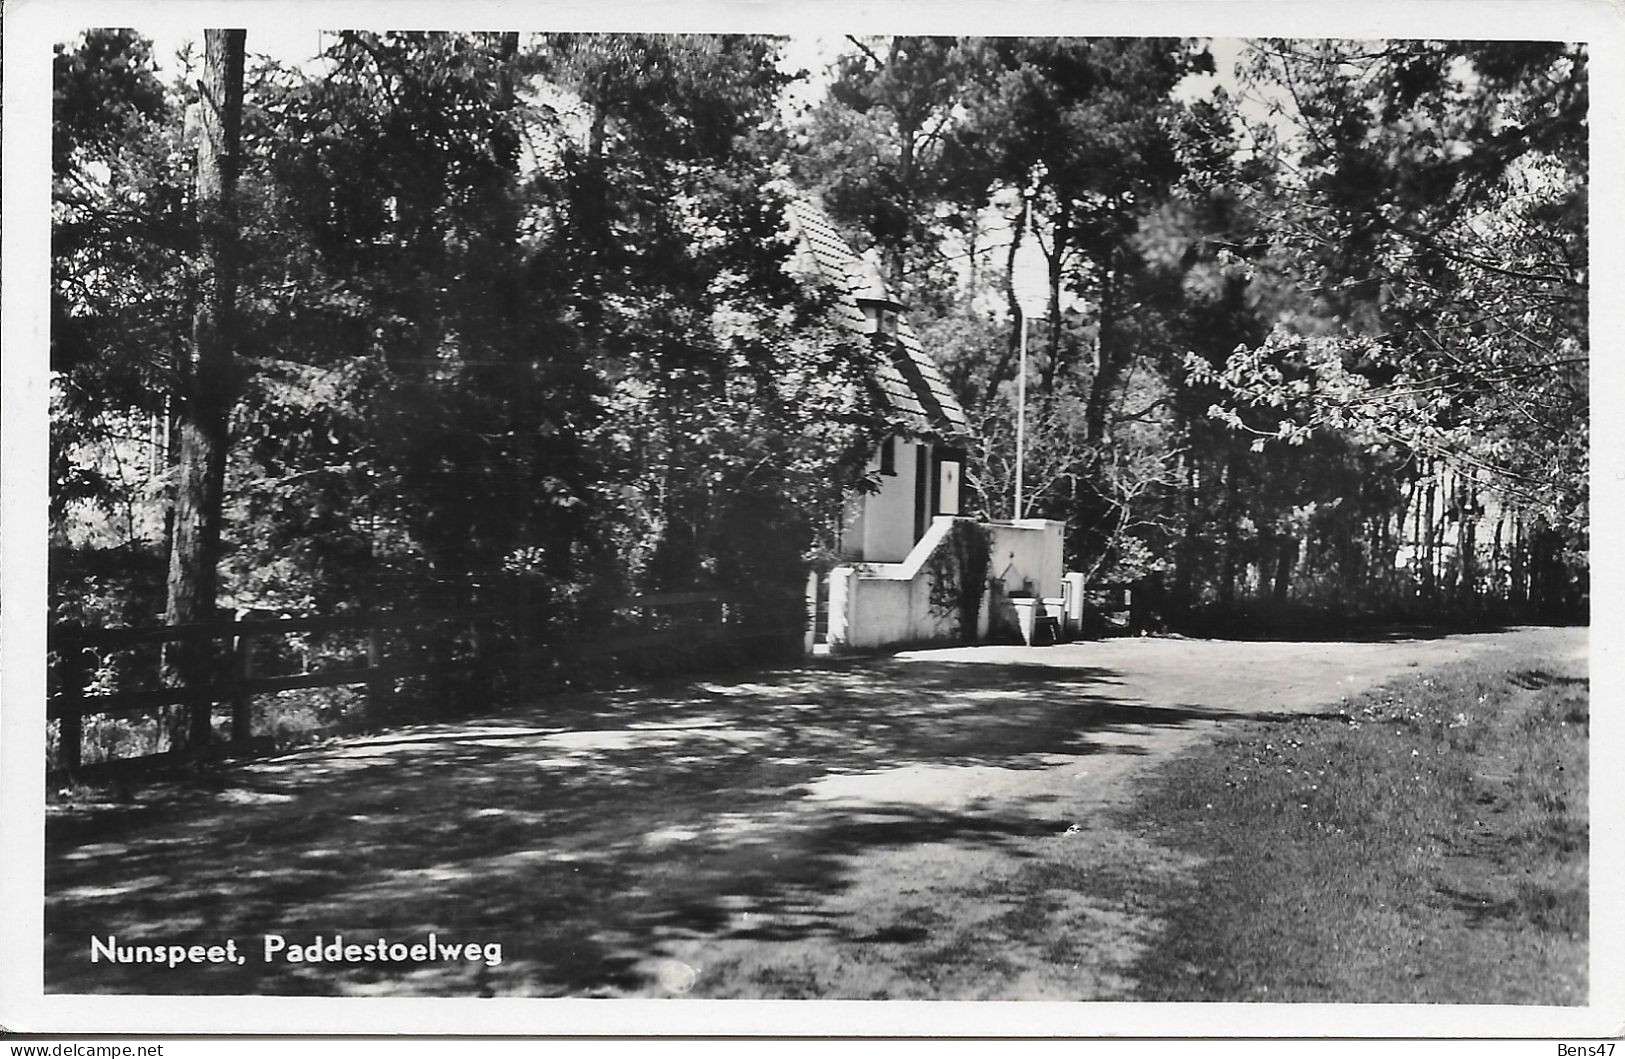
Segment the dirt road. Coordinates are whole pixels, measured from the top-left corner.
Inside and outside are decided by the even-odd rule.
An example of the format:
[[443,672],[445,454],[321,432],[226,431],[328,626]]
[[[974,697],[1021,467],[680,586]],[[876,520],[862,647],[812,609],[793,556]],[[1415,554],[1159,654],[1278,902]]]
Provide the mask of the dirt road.
[[[1364,643],[1250,643],[1157,639],[1096,642],[1037,649],[988,647],[918,652],[720,680],[568,696],[458,725],[416,726],[231,767],[204,787],[144,789],[119,805],[60,804],[47,824],[47,991],[55,992],[977,999],[1132,999],[1128,968],[1156,927],[1156,910],[1138,897],[1146,879],[1182,878],[1200,866],[1154,845],[1125,817],[1133,777],[1229,722],[1318,709],[1393,677],[1513,646],[1584,657],[1586,629],[1526,629],[1503,633]],[[242,963],[122,964],[90,959],[94,941],[116,934],[121,944],[235,945]],[[323,943],[423,945],[432,933],[437,947],[479,943],[467,958],[288,960],[288,950]]]

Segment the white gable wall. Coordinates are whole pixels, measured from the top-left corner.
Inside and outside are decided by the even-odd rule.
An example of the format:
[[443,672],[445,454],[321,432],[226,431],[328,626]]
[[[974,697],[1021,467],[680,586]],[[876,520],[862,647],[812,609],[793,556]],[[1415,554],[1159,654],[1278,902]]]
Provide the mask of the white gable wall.
[[881,484],[878,492],[852,495],[847,502],[847,519],[843,534],[843,556],[854,561],[871,562],[900,562],[908,556],[915,543],[917,478],[920,461],[916,453],[922,447],[926,450],[925,473],[931,474],[931,448],[901,439],[892,439],[895,474],[878,474],[881,463],[878,451],[871,459],[867,469]]

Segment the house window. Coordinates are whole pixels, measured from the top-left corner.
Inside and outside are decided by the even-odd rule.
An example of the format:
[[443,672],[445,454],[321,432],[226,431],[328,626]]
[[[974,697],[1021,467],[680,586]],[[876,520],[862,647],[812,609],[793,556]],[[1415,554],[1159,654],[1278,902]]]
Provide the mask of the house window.
[[895,476],[896,472],[895,461],[895,438],[888,437],[881,442],[880,453],[880,465],[879,469],[881,474]]
[[938,501],[936,513],[942,515],[960,515],[961,484],[963,467],[959,461],[945,460],[938,464]]
[[896,309],[881,303],[865,301],[860,303],[868,331],[871,335],[897,337],[899,329],[899,315]]
[[962,513],[964,501],[964,477],[965,455],[962,449],[944,447],[936,451],[933,469],[932,494],[933,514],[957,516]]

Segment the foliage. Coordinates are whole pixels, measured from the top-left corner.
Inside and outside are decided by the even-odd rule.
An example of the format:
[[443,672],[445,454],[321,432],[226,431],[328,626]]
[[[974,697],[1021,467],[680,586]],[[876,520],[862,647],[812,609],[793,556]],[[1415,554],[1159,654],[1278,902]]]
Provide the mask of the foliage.
[[1278,327],[1264,342],[1243,345],[1222,366],[1190,360],[1192,375],[1225,395],[1214,414],[1261,445],[1271,440],[1299,443],[1314,430],[1344,433],[1364,445],[1389,446],[1479,472],[1495,493],[1568,536],[1571,562],[1583,563],[1587,519],[1586,54],[1584,46],[1540,43],[1267,41],[1255,47],[1248,65],[1249,86],[1267,99],[1275,126],[1254,133],[1271,161],[1271,178],[1251,199],[1261,230],[1239,253],[1251,266],[1289,275],[1312,300],[1312,312]]
[[982,606],[989,590],[991,566],[991,534],[987,528],[969,519],[956,519],[927,564],[930,604],[933,614],[942,619],[952,619],[958,638],[965,642],[974,641]]
[[881,253],[889,283],[929,316],[951,311],[957,287],[951,264],[960,236],[975,231],[975,208],[985,204],[989,174],[986,159],[967,151],[957,135],[987,59],[985,41],[961,38],[898,36],[887,38],[849,37],[853,47],[836,58],[827,95],[801,132],[792,162],[798,182],[818,193],[835,218],[852,229],[860,250],[872,245]]
[[[104,450],[124,434],[140,431],[141,416],[161,416],[188,338],[188,251],[195,241],[186,176],[190,167],[176,120],[185,100],[172,99],[158,80],[147,42],[128,30],[93,30],[71,45],[58,45],[54,61],[51,314],[51,366],[58,380],[52,394],[52,518],[59,527],[69,518],[69,507],[84,501],[105,511],[130,501],[85,449]],[[134,460],[139,456],[124,447],[119,458]]]
[[[1135,358],[1133,324],[1149,294],[1147,269],[1135,238],[1145,220],[1165,201],[1182,172],[1176,137],[1179,107],[1169,96],[1182,77],[1203,67],[1206,55],[1182,40],[1154,39],[1054,39],[1000,41],[995,48],[998,60],[977,121],[963,136],[989,155],[1002,182],[1025,193],[1032,205],[1035,237],[1049,267],[1049,304],[1038,381],[1046,399],[1076,370],[1081,368],[1085,440],[1096,443],[1109,435],[1109,409]],[[1085,347],[1086,333],[1064,324],[1062,310],[1065,296],[1081,300],[1092,327],[1092,351]]]
[[[236,377],[225,503],[222,603],[321,612],[415,605],[549,603],[554,623],[582,621],[594,595],[701,586],[751,586],[763,618],[799,615],[804,561],[883,427],[864,381],[868,348],[834,327],[826,313],[831,295],[788,271],[773,40],[741,38],[343,32],[330,35],[317,73],[262,63],[248,71]],[[123,449],[96,442],[95,429],[162,414],[179,381],[197,259],[181,140],[185,96],[161,95],[132,36],[65,47],[61,91],[75,100],[116,74],[98,67],[126,52],[139,106],[103,88],[109,114],[59,108],[58,536],[83,543],[92,536],[82,496],[147,534],[144,547],[165,548],[164,530],[130,512],[160,474],[110,473],[105,455],[131,447],[150,473],[170,446],[141,447],[133,427]],[[115,226],[117,192],[172,201],[175,235]],[[172,324],[152,337],[116,317],[123,297]],[[100,529],[102,544],[121,545],[134,529]]]
[[[1042,250],[1049,303],[1029,329],[1023,513],[1068,521],[1068,567],[1113,580],[1157,579],[1172,617],[1263,602],[1359,610],[1530,605],[1558,615],[1584,606],[1588,534],[1586,49],[1575,44],[1263,40],[1249,48],[1234,94],[1189,90],[1213,65],[1204,42],[1175,39],[855,37],[835,56],[825,99],[800,118],[785,117],[779,40],[740,35],[329,33],[319,64],[249,66],[243,118],[233,360],[218,603],[328,612],[424,604],[545,604],[558,627],[591,621],[592,600],[628,592],[748,585],[765,624],[799,615],[801,586],[888,424],[866,382],[871,349],[830,323],[831,290],[796,279],[783,223],[788,196],[813,192],[859,249],[873,248],[977,428],[967,472],[978,514],[1012,512],[1019,338],[1010,282],[1019,240]],[[196,215],[197,86],[160,80],[148,43],[129,31],[94,30],[57,49],[53,147],[52,452],[53,608],[109,621],[147,621],[170,544],[197,306],[209,285],[209,234]],[[473,647],[451,638],[432,648],[453,657]]]
[[575,280],[567,298],[583,335],[597,346],[607,390],[602,424],[591,436],[607,462],[604,487],[617,495],[607,532],[632,584],[653,587],[732,583],[743,576],[768,595],[798,593],[816,514],[836,503],[873,428],[861,384],[864,350],[835,330],[823,313],[829,292],[802,288],[786,269],[791,247],[783,236],[786,201],[767,152],[780,147],[770,108],[783,79],[773,69],[774,42],[757,38],[564,38],[552,40],[546,66],[579,124],[548,152],[556,161],[537,178],[554,192],[548,220],[563,267]]

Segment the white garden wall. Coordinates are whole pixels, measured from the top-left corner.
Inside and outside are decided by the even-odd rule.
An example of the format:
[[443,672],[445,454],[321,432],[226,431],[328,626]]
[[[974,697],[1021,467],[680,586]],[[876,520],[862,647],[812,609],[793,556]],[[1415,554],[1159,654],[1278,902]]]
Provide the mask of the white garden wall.
[[[939,515],[903,562],[854,564],[835,567],[830,576],[829,643],[838,648],[874,649],[890,646],[957,639],[957,615],[950,609],[932,606],[932,554],[944,543],[956,518]],[[1008,523],[983,523],[990,536],[990,577],[1004,583],[1006,596],[1036,594],[1057,597],[1062,594],[1063,522],[1025,518]],[[988,600],[984,592],[976,636],[979,640],[987,635],[989,624]]]

